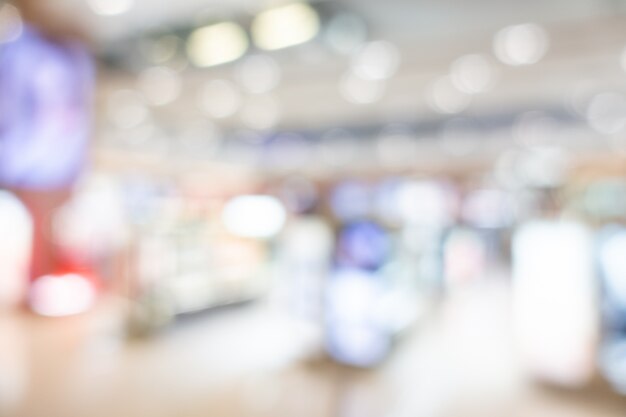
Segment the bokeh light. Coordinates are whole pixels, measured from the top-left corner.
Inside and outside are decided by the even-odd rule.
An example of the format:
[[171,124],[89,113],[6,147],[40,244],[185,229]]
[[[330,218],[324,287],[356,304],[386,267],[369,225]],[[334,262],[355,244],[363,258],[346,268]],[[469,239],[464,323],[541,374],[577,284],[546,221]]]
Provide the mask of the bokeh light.
[[247,35],[241,26],[233,22],[223,22],[197,29],[191,34],[187,42],[187,52],[189,57],[193,64],[199,67],[209,67],[227,63],[234,61],[242,57],[248,49],[249,43]]
[[258,195],[237,197],[228,202],[224,208],[222,214],[222,221],[229,232],[237,236],[255,238],[269,238],[274,236],[280,232],[284,225],[286,220],[286,213],[283,205],[274,197]]
[[618,92],[605,92],[593,96],[588,104],[586,114],[589,125],[594,129],[600,133],[607,134],[613,134],[622,130],[626,125],[626,96]]
[[625,9],[614,1],[506,2],[333,0],[0,0],[0,416],[5,417],[59,415],[180,415],[362,417],[553,416],[622,417],[626,408],[626,111]]
[[135,4],[135,0],[87,0],[88,4],[95,14],[106,16],[115,16],[130,12]]
[[493,45],[494,52],[497,58],[504,63],[509,65],[516,66],[530,65],[538,62],[544,57],[548,50],[549,46],[549,36],[545,29],[538,25],[533,23],[526,23],[524,24],[509,26],[502,29],[495,35]]
[[96,300],[96,293],[94,288],[90,282],[84,277],[77,274],[63,274],[58,276],[54,275],[44,276],[38,279],[33,285],[30,291],[30,300],[31,308],[37,313],[44,316],[55,317],[69,316],[86,312],[93,306]]
[[359,77],[365,80],[378,80],[387,79],[393,76],[396,72],[400,63],[400,54],[397,47],[390,42],[382,41],[375,41],[364,45],[362,48],[355,53],[352,59],[352,71]]
[[431,87],[427,99],[432,109],[440,113],[449,114],[454,114],[459,113],[468,108],[471,103],[472,97],[456,88],[450,77],[442,77],[434,82]]
[[451,80],[454,86],[461,91],[468,94],[475,94],[484,92],[492,88],[495,82],[496,75],[496,71],[488,59],[481,55],[475,54],[460,57],[452,64],[451,71]]
[[294,3],[264,11],[257,15],[252,23],[251,30],[255,45],[264,50],[276,50],[285,48],[304,43],[312,39],[318,34],[320,26],[320,21],[317,12],[309,5],[305,3]]

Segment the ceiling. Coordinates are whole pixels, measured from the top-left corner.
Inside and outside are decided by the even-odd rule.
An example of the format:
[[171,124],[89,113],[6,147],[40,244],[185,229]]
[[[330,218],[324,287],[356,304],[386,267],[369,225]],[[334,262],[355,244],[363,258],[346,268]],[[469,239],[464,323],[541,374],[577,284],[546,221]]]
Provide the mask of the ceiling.
[[[574,107],[600,91],[626,91],[626,75],[620,65],[620,56],[626,45],[626,1],[616,0],[466,0],[336,0],[330,2],[358,13],[369,23],[371,39],[381,39],[393,42],[400,50],[401,64],[396,75],[387,82],[386,91],[381,100],[370,104],[351,104],[340,94],[338,85],[350,64],[348,57],[329,54],[314,43],[273,54],[283,70],[282,82],[273,94],[280,101],[281,117],[276,128],[280,130],[322,131],[338,127],[371,127],[375,130],[387,124],[427,125],[426,121],[442,121],[461,118],[483,120],[499,119],[513,120],[518,115],[532,111],[558,115],[568,113],[567,123],[581,123],[583,118]],[[259,0],[136,0],[135,7],[127,14],[115,17],[90,17],[103,45],[110,45],[148,30],[190,23],[205,15],[228,16],[234,13],[249,14],[266,6],[269,2]],[[433,84],[450,71],[451,64],[460,56],[477,53],[484,55],[492,62],[497,72],[497,85],[485,93],[473,96],[470,106],[460,114],[442,114],[433,109],[429,98]],[[545,57],[536,65],[513,67],[498,62],[494,55],[492,45],[494,34],[504,26],[534,21],[546,29],[551,45]],[[159,118],[184,127],[197,118],[197,91],[209,80],[232,79],[232,64],[214,68],[184,73],[184,94],[172,107],[154,110]],[[136,88],[136,73],[104,73],[102,87],[103,97],[114,90]],[[220,127],[232,130],[242,126],[240,115],[216,121]],[[591,132],[585,132],[585,138],[596,138]],[[427,135],[437,135],[435,126]],[[64,0],[82,3],[86,0]]]
[[[373,26],[378,36],[395,39],[429,38],[433,40],[462,36],[466,34],[494,30],[505,25],[527,21],[535,21],[546,23],[580,20],[611,15],[626,10],[626,3],[622,0],[528,0],[522,1],[512,0],[428,0],[322,0],[324,2],[351,9],[365,17]],[[287,2],[279,0],[179,0],[174,2],[170,0],[133,0],[134,5],[129,12],[118,16],[98,17],[91,13],[86,5],[90,0],[60,0],[89,20],[94,31],[104,40],[122,37],[158,26],[176,25],[191,22],[199,16],[216,15],[250,14],[274,4]]]

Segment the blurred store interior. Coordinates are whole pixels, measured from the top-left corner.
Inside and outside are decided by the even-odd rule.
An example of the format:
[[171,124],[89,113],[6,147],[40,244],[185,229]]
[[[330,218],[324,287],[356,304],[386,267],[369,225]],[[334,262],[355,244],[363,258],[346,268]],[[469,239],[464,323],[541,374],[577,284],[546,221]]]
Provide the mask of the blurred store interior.
[[[626,0],[317,0],[55,0],[46,7],[82,26],[97,67],[88,166],[73,185],[71,197],[48,214],[52,225],[46,232],[71,263],[29,280],[35,234],[27,200],[0,185],[0,417],[206,417],[623,417],[626,413]],[[0,53],[29,34],[18,3],[0,1]],[[12,90],[3,84],[0,70],[0,121],[11,124]],[[45,156],[60,161],[63,146]]]

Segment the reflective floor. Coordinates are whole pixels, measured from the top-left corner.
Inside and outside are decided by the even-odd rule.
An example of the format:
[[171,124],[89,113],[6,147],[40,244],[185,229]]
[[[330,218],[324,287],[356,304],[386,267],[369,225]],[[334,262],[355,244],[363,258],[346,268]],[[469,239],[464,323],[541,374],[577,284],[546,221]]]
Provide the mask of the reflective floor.
[[116,305],[108,302],[89,315],[63,320],[37,318],[26,314],[0,314],[0,415],[4,417],[132,417],[141,416],[162,417],[229,416],[270,417],[502,417],[623,417],[626,412],[626,399],[614,396],[599,383],[596,388],[579,392],[568,392],[530,382],[515,359],[509,320],[507,288],[501,285],[489,285],[471,289],[451,296],[399,344],[393,356],[376,371],[360,371],[333,365],[315,352],[311,331],[278,314],[276,309],[260,304],[226,310],[189,318],[148,341],[122,342]]

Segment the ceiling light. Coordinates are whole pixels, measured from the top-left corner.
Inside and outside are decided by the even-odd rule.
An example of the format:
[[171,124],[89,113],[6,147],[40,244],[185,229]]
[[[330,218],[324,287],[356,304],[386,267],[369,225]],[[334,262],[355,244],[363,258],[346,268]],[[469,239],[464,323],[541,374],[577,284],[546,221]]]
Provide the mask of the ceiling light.
[[449,77],[442,77],[433,84],[428,98],[430,106],[437,112],[447,114],[455,114],[463,111],[471,104],[471,96],[457,89]]
[[254,20],[251,28],[255,44],[260,48],[266,50],[276,50],[304,43],[312,39],[318,34],[320,27],[320,21],[318,13],[309,5],[305,3],[295,3],[288,5],[271,9],[260,13]]
[[519,25],[509,26],[499,31],[494,38],[494,50],[495,54],[499,60],[506,64],[514,66],[530,65],[536,63],[541,60],[548,50],[549,38],[545,29],[533,23],[529,23]]
[[191,34],[187,43],[187,51],[190,59],[197,67],[207,67],[214,66],[234,61],[244,55],[248,48],[249,44],[247,36],[245,32],[241,26],[233,22],[223,22],[217,24],[203,27],[196,30]]
[[86,0],[89,6],[95,14],[105,16],[111,16],[120,15],[129,12],[133,7],[135,3],[135,0]]
[[495,71],[492,67],[490,62],[486,58],[481,55],[474,54],[462,56],[453,63],[451,69],[451,80],[454,86],[461,91],[468,94],[475,94],[484,92],[491,88],[494,82]]
[[367,44],[353,57],[352,62],[353,72],[363,79],[372,80],[379,80],[391,78],[396,72],[400,63],[400,54],[397,47],[392,43],[384,41],[375,41]]

